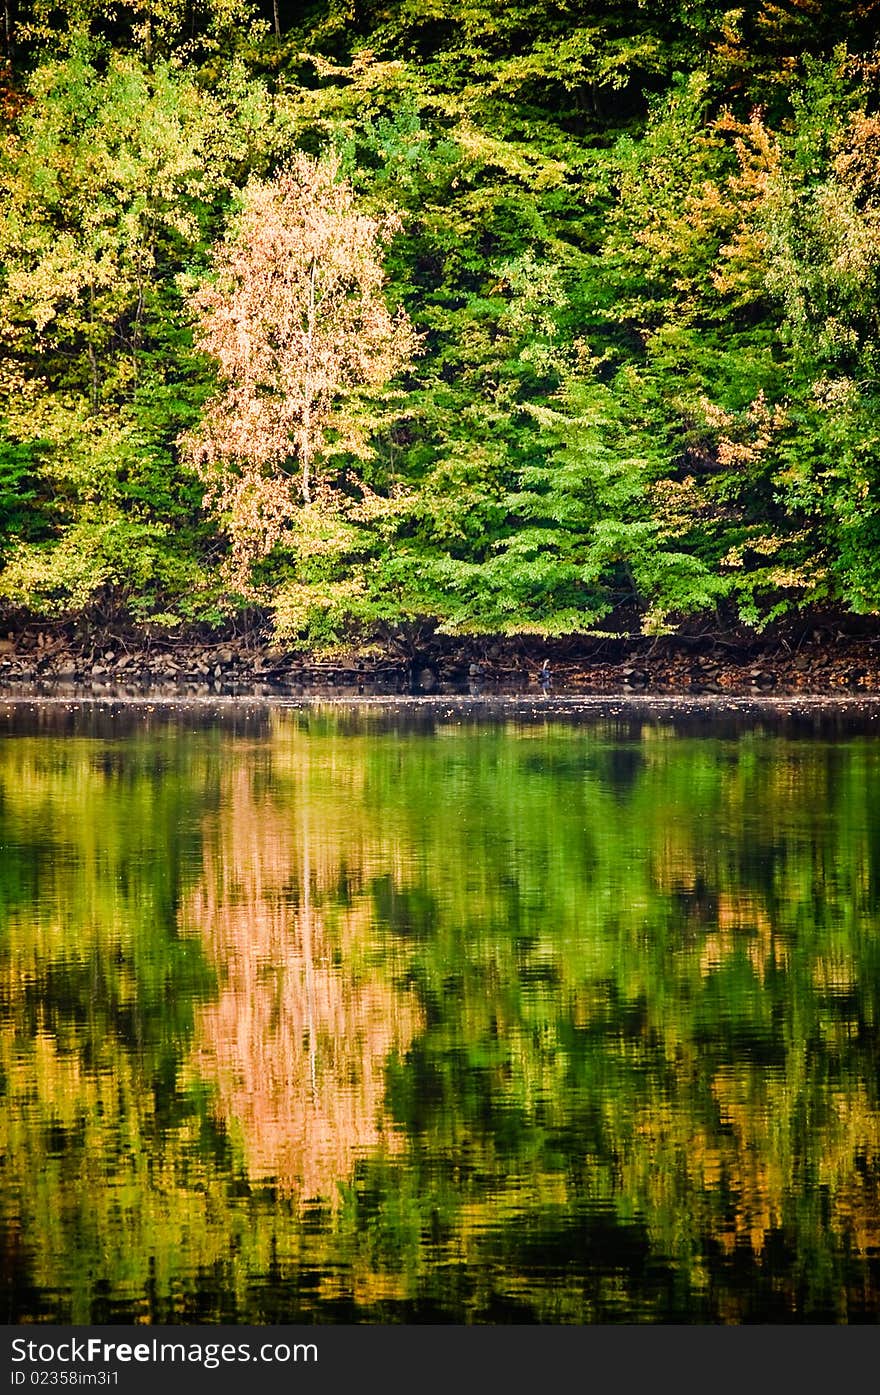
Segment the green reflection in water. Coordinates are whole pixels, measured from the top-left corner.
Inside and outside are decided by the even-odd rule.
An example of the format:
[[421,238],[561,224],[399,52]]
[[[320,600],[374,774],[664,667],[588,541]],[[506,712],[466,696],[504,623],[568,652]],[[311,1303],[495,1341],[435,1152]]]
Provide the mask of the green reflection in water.
[[9,730],[0,745],[0,1025],[3,1301],[6,1320],[373,1321],[855,1320],[878,1316],[880,1109],[878,1094],[880,963],[880,744],[864,735],[792,738],[754,725],[715,736],[659,722],[370,724],[323,713],[269,712],[240,724],[128,716],[126,723],[68,718],[65,732]]

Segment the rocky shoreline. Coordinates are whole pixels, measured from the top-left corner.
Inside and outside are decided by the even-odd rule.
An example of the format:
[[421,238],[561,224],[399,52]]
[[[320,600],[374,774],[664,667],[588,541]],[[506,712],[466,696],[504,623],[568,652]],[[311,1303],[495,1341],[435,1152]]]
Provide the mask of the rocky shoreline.
[[137,631],[102,629],[80,635],[35,625],[0,638],[0,691],[72,692],[134,696],[159,690],[180,695],[299,695],[331,691],[341,695],[424,695],[450,693],[491,694],[542,692],[541,667],[549,662],[551,692],[585,694],[624,693],[695,696],[818,696],[880,694],[880,634],[854,634],[818,626],[801,633],[742,641],[720,640],[710,635],[648,639],[544,641],[538,639],[460,640],[431,636],[403,652],[391,645],[319,659],[263,641],[259,636],[217,638],[149,636]]

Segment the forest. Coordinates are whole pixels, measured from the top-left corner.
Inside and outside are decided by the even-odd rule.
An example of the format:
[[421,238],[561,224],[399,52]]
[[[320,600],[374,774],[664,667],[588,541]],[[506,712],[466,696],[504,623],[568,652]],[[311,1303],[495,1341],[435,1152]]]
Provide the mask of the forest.
[[672,635],[696,621],[760,632],[784,618],[826,609],[861,617],[880,611],[880,49],[880,1],[750,0],[735,9],[711,0],[323,0],[301,5],[231,0],[4,0],[0,76],[0,608],[8,623],[121,620],[152,633],[214,632],[249,617],[289,647],[315,653],[428,624],[444,635]]

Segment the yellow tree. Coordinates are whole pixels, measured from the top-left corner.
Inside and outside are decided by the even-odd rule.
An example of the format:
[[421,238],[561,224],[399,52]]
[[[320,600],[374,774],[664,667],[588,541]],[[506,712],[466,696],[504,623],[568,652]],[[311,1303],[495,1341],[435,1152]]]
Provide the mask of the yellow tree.
[[234,568],[239,579],[282,538],[298,507],[311,505],[323,483],[319,471],[332,432],[335,444],[357,450],[358,439],[345,408],[358,389],[381,387],[411,359],[416,337],[404,313],[391,314],[384,299],[383,245],[400,225],[395,215],[376,218],[358,208],[350,183],[340,176],[337,159],[315,160],[300,153],[273,181],[249,183],[237,223],[215,254],[213,278],[191,298],[197,321],[197,344],[218,362],[222,387],[207,405],[199,430],[185,440],[185,448],[207,485],[207,502],[224,517],[232,542]]

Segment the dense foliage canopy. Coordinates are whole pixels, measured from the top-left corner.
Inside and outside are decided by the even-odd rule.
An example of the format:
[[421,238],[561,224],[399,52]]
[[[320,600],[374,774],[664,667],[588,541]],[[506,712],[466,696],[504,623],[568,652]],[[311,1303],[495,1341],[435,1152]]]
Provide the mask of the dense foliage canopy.
[[[562,634],[614,628],[624,610],[647,634],[670,632],[691,616],[735,618],[757,627],[800,607],[829,603],[864,615],[880,609],[878,481],[880,182],[876,0],[761,0],[734,10],[712,0],[418,0],[328,0],[250,10],[246,0],[6,1],[0,89],[0,598],[10,610],[47,617],[107,611],[162,625],[219,621],[257,603],[287,641],[326,645],[430,619],[447,631]],[[324,320],[309,295],[321,257],[295,259],[267,224],[305,169],[326,240],[354,260],[337,266]],[[216,450],[198,454],[227,402],[226,428],[248,451]],[[260,293],[229,271],[246,249]],[[318,365],[306,341],[334,346]],[[228,333],[222,352],[205,309]],[[345,228],[366,230],[360,253]]]

